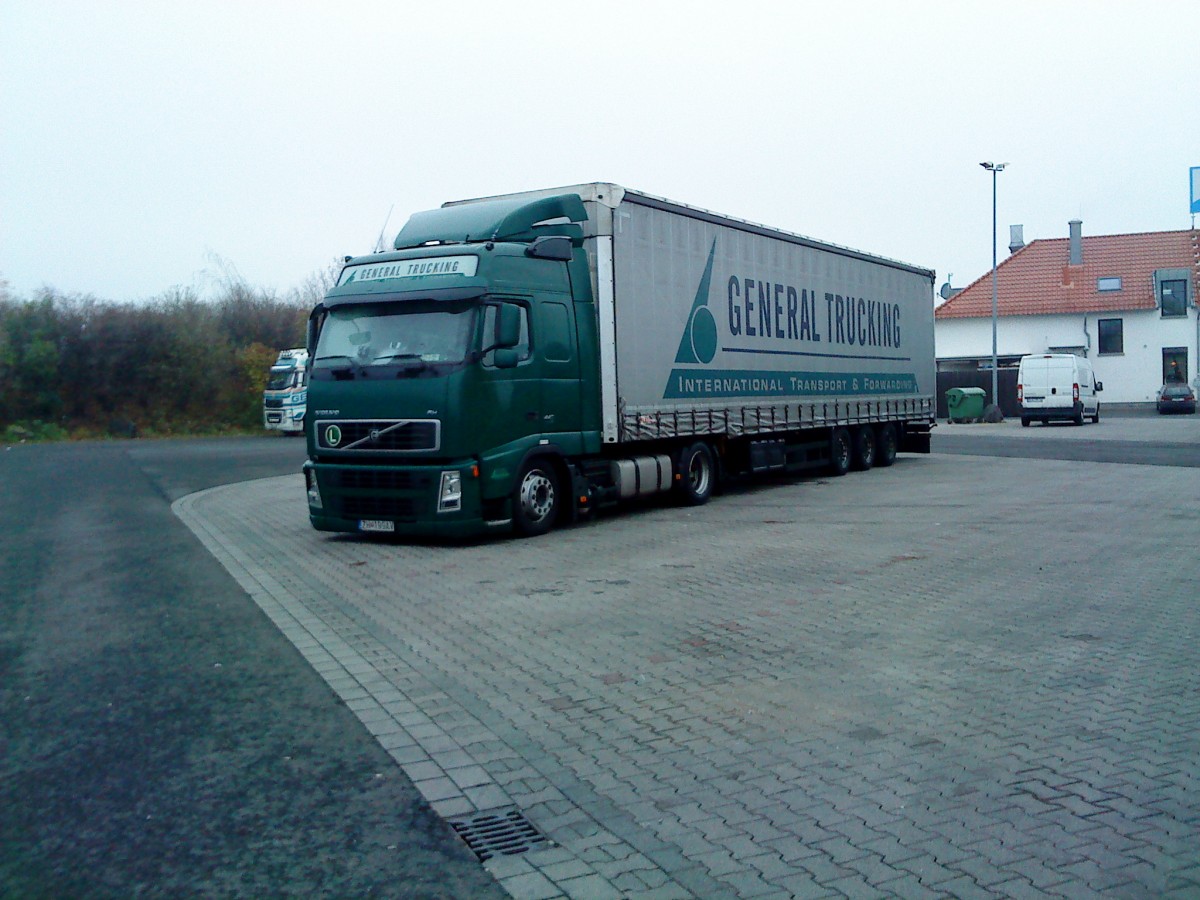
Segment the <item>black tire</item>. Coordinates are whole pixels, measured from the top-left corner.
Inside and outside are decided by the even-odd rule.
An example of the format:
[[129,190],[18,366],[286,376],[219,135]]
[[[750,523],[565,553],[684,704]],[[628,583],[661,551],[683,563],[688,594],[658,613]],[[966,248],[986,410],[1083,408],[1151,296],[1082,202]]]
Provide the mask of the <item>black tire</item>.
[[1092,416],[1092,420],[1093,424],[1098,424],[1100,421],[1100,408],[1098,404],[1094,415]]
[[895,462],[898,451],[898,438],[895,425],[888,423],[878,426],[876,437],[876,452],[875,467],[889,467]]
[[547,533],[554,527],[559,514],[561,496],[558,476],[551,462],[545,458],[535,458],[525,463],[517,480],[512,500],[514,529],[519,535],[529,537]]
[[1029,427],[1031,423],[1031,419],[1026,416],[1021,416],[1021,423],[1022,427]]
[[848,429],[837,427],[832,430],[830,440],[830,473],[835,476],[844,476],[850,469],[853,458],[853,444]]
[[707,503],[714,491],[716,479],[716,466],[712,451],[705,442],[696,442],[683,450],[679,457],[679,478],[675,483],[677,495],[683,504],[693,506],[698,506]]
[[853,468],[859,471],[867,471],[874,465],[877,453],[876,441],[874,428],[870,426],[861,426],[853,430],[853,457],[852,464]]
[[1073,418],[1074,425],[1079,426],[1084,426],[1084,414],[1082,408],[1080,409]]

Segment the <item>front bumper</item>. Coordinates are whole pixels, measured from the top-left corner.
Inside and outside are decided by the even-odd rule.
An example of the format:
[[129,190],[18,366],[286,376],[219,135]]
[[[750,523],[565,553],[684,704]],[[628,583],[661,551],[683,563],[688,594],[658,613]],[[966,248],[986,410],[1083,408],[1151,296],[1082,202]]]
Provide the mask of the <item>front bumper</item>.
[[[315,479],[321,505],[316,504],[310,489],[309,514],[312,526],[319,531],[358,533],[379,533],[412,536],[462,537],[480,534],[492,530],[484,520],[477,468],[472,460],[457,460],[439,464],[414,466],[356,465],[344,463],[305,462],[304,469],[307,485]],[[458,508],[438,510],[443,486],[442,472],[458,472],[460,489]]]

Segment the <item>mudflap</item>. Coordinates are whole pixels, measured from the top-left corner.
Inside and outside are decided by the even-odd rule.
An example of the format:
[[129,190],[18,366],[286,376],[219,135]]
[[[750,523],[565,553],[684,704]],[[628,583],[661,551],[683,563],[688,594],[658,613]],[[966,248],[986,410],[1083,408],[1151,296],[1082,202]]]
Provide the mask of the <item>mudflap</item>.
[[898,452],[930,454],[931,450],[931,433],[932,423],[910,422],[904,424],[899,435]]
[[572,494],[572,499],[567,509],[570,524],[586,520],[592,513],[594,502],[591,482],[578,466],[569,464]]

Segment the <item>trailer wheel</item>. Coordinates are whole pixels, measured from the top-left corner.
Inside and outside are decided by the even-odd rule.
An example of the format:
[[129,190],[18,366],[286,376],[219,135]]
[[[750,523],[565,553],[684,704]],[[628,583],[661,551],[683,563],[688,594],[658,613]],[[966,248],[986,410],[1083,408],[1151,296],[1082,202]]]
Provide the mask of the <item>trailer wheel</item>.
[[558,514],[559,506],[558,480],[554,469],[549,460],[542,458],[536,458],[527,462],[522,468],[513,499],[514,524],[517,532],[523,536],[535,536],[547,533],[553,528]]
[[833,428],[830,439],[830,470],[832,475],[837,476],[845,475],[850,469],[853,457],[853,446],[850,435],[847,429],[841,427]]
[[867,425],[855,428],[852,436],[853,446],[853,468],[862,471],[868,470],[874,465],[876,457],[876,441],[874,428]]
[[880,467],[890,466],[895,462],[898,450],[898,439],[895,425],[886,422],[878,427],[876,438],[876,453],[875,466]]
[[697,442],[684,449],[679,458],[679,479],[676,484],[680,499],[687,505],[697,506],[707,503],[713,493],[715,482],[715,463],[711,449],[703,442]]

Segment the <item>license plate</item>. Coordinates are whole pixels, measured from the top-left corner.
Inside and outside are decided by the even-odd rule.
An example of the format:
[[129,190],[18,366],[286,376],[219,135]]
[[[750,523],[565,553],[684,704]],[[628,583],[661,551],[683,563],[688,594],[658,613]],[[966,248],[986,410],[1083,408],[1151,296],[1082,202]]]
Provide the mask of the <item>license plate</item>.
[[360,520],[359,525],[360,531],[367,532],[394,532],[395,528],[395,523],[391,521],[381,520]]

